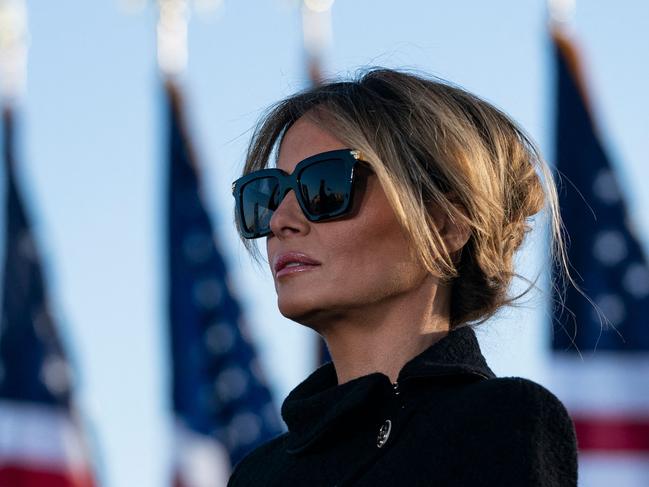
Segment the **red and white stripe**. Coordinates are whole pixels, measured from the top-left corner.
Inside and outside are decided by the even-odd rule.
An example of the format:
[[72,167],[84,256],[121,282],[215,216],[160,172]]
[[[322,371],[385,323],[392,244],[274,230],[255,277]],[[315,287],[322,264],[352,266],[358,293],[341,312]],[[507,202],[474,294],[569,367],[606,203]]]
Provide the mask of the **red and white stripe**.
[[580,460],[580,485],[597,487],[604,486],[644,487],[649,486],[649,355],[642,353],[597,352],[581,357],[570,354],[555,353],[552,362],[552,390],[563,401],[573,418],[578,439]]
[[230,463],[228,453],[224,446],[213,438],[193,432],[184,426],[181,422],[177,422],[175,426],[174,478],[173,487],[223,487],[227,484],[230,472]]
[[21,402],[0,401],[0,487],[93,487],[95,483],[91,474],[92,470],[88,461],[87,450],[80,430],[73,422],[67,411],[46,406]]

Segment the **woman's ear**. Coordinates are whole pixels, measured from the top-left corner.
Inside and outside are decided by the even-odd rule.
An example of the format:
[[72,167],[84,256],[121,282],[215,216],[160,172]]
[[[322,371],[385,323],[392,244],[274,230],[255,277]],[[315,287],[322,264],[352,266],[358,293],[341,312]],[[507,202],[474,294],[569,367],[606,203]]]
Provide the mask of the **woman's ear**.
[[457,254],[458,259],[462,249],[469,239],[471,235],[471,230],[468,224],[468,218],[466,210],[461,204],[453,202],[454,211],[450,214],[446,212],[438,210],[433,213],[437,229],[445,244],[447,252],[452,256],[455,262]]

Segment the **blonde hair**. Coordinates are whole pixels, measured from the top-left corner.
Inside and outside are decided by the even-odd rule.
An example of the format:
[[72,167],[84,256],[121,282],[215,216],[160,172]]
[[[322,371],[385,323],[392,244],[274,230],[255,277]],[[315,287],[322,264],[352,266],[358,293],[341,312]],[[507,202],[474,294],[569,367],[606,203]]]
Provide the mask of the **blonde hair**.
[[[551,172],[531,140],[506,114],[473,94],[443,81],[400,71],[379,68],[367,71],[355,80],[326,83],[289,97],[272,107],[254,131],[247,155],[244,174],[267,167],[288,128],[299,118],[306,115],[318,120],[326,129],[347,146],[359,150],[378,178],[396,216],[409,238],[415,253],[427,270],[452,284],[450,319],[452,327],[488,319],[503,305],[513,304],[516,298],[507,294],[514,275],[513,257],[530,228],[530,218],[545,206],[549,209],[555,262],[567,273],[567,260],[561,229],[556,190]],[[436,211],[446,215],[452,223],[467,229],[470,235],[458,258],[453,259],[433,221]],[[254,255],[256,248],[244,238],[244,244]]]

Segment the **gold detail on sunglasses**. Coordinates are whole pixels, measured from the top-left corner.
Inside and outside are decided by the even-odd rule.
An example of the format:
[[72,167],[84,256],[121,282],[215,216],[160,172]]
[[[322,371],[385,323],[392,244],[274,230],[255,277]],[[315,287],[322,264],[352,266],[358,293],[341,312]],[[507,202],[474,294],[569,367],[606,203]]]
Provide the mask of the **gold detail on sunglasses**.
[[354,159],[359,160],[362,158],[362,154],[361,151],[357,150],[351,150],[350,152],[352,156]]

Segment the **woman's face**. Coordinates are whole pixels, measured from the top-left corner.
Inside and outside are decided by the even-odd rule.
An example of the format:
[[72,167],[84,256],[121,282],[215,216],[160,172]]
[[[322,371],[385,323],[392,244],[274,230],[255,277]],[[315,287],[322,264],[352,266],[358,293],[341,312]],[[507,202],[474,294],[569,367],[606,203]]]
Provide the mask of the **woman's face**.
[[[332,320],[339,319],[350,313],[358,313],[412,291],[430,276],[411,255],[406,238],[375,174],[369,174],[355,189],[353,211],[340,219],[316,223],[308,221],[300,209],[293,191],[289,192],[276,210],[270,223],[272,233],[267,237],[267,253],[277,293],[279,309],[284,316],[317,329]],[[280,148],[277,167],[291,174],[297,163],[308,157],[325,151],[346,148],[342,142],[306,117],[302,117],[287,131]],[[285,264],[288,259],[302,264],[291,264],[278,271],[275,264]]]

